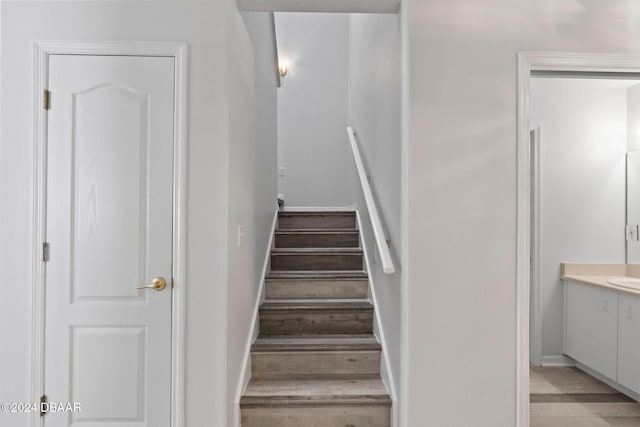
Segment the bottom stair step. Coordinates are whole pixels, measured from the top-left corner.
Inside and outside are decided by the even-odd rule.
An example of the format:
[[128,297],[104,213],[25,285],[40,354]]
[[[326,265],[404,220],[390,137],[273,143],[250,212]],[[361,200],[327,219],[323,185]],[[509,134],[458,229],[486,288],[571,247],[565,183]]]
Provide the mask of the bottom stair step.
[[242,425],[244,427],[389,427],[391,400],[385,387],[380,378],[374,379],[311,380],[293,380],[285,381],[267,380],[250,382],[240,402]]

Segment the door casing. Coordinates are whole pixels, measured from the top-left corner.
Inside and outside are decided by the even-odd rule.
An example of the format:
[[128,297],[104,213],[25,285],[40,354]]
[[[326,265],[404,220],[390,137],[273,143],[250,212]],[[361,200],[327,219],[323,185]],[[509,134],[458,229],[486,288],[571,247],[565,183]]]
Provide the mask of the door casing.
[[[34,46],[34,174],[32,278],[31,371],[30,388],[32,402],[39,402],[44,390],[45,286],[45,264],[43,260],[43,244],[46,234],[47,111],[43,107],[43,92],[48,88],[49,60],[50,55],[100,55],[173,57],[175,62],[174,79],[174,137],[173,160],[173,268],[172,275],[174,282],[172,301],[171,423],[172,427],[184,427],[185,340],[186,264],[185,254],[186,218],[187,102],[187,61],[188,49],[186,43],[173,42],[99,42],[35,41]],[[32,427],[44,426],[44,418],[34,411],[29,421]]]

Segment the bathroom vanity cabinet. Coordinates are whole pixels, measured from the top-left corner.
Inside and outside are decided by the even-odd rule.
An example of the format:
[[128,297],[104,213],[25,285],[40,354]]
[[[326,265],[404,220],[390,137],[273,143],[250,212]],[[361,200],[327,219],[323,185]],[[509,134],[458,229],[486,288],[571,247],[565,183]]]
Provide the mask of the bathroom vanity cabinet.
[[623,387],[640,394],[640,295],[633,294],[596,285],[566,280],[565,293],[565,354]]
[[566,306],[565,329],[565,354],[615,381],[617,377],[618,294],[613,290],[567,280],[565,302]]
[[618,334],[618,375],[617,382],[637,393],[640,393],[640,296],[623,293],[619,293]]

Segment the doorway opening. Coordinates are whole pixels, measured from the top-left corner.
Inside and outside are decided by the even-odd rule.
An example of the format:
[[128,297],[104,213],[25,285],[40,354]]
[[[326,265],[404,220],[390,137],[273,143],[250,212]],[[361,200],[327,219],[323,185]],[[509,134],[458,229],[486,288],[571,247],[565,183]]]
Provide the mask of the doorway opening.
[[[619,365],[625,361],[618,344],[618,294],[614,288],[611,295],[583,296],[583,290],[596,287],[593,283],[572,285],[571,275],[627,275],[627,265],[637,262],[627,258],[631,242],[625,241],[625,227],[629,222],[626,167],[628,151],[632,151],[639,134],[630,131],[636,124],[636,96],[640,97],[640,58],[625,56],[612,56],[520,53],[519,58],[518,172],[518,371],[518,425],[560,425],[564,422],[583,421],[591,414],[581,413],[596,396],[610,403],[599,422],[611,417],[623,422],[619,405],[629,405],[631,413],[640,412],[639,396],[623,384],[631,384],[625,379],[619,379]],[[610,319],[609,332],[600,332],[602,319],[593,320],[585,310],[590,302]],[[611,341],[596,344],[598,334]],[[634,352],[632,342],[622,351]],[[551,412],[562,417],[554,420],[549,418]],[[595,355],[589,354],[589,349],[598,349]]]
[[[364,162],[370,175],[373,191],[392,242],[400,251],[401,217],[397,206],[401,204],[402,167],[401,122],[402,45],[401,18],[395,7],[387,13],[361,13],[352,9],[324,11],[274,10],[273,17],[281,84],[277,90],[277,162],[278,197],[284,204],[281,211],[357,211],[361,218],[368,218],[349,141],[347,128],[352,125],[357,131]],[[380,373],[393,399],[397,394],[395,385],[400,376],[400,325],[391,319],[376,320],[375,333],[381,340],[385,356],[380,365]],[[400,276],[386,277],[376,270],[371,275],[370,285],[380,296],[379,301],[384,307],[379,313],[400,313],[402,295],[389,283],[400,282]],[[237,393],[238,402],[252,380],[247,374],[241,378]],[[372,241],[369,223],[363,219],[363,240]],[[397,418],[398,405],[394,403],[392,417]],[[371,257],[376,269],[383,263]],[[255,12],[243,12],[246,21]],[[372,253],[382,245],[370,245]]]

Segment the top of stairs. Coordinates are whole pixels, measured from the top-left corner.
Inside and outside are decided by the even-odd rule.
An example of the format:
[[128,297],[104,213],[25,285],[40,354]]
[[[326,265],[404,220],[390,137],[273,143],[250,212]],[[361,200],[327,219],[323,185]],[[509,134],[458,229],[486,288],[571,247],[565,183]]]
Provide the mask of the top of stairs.
[[356,229],[356,217],[354,211],[336,211],[304,212],[281,211],[278,215],[278,230],[289,229],[312,229],[316,230],[321,229]]

